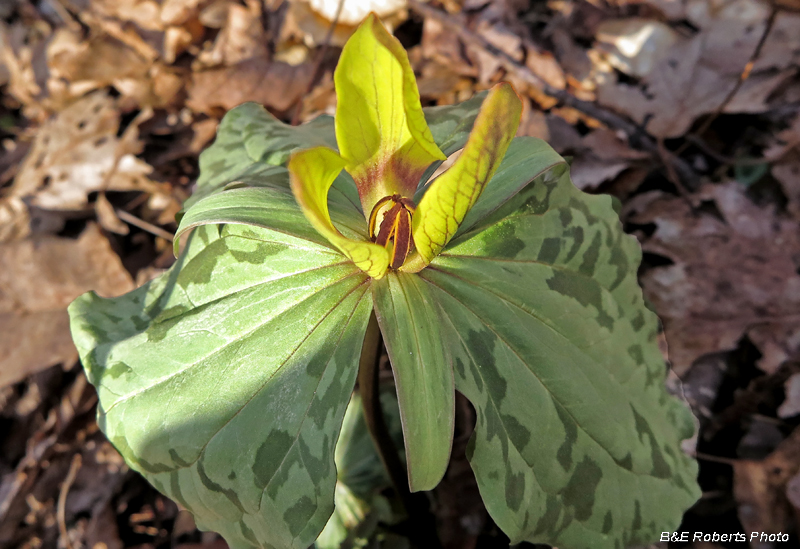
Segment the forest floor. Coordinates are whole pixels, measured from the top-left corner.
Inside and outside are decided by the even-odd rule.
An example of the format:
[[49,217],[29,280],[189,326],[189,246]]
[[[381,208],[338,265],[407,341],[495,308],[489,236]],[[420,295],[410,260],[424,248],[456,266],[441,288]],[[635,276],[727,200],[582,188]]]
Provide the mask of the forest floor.
[[[510,81],[525,103],[519,134],[541,137],[571,161],[574,184],[586,192],[611,194],[621,200],[624,229],[638,238],[645,254],[639,273],[645,295],[662,319],[672,389],[687,399],[699,421],[699,434],[691,446],[700,461],[701,500],[686,513],[681,531],[789,533],[789,543],[750,545],[758,548],[800,546],[800,116],[800,1],[791,0],[444,0],[410,2],[385,18],[410,54],[424,106],[456,103],[500,81]],[[285,122],[304,122],[336,108],[332,72],[351,26],[340,23],[329,37],[330,22],[300,1],[279,0],[1,0],[0,11],[0,548],[119,549],[123,548],[225,549],[217,534],[197,532],[192,517],[130,470],[95,424],[96,392],[83,375],[69,332],[66,306],[89,289],[109,297],[127,292],[171,266],[174,217],[198,176],[198,154],[212,141],[221,115],[239,103],[256,100]],[[428,497],[445,548],[508,547],[508,541],[486,512],[464,454],[475,412],[460,398],[452,463],[443,481]],[[362,542],[375,547],[409,547],[408,540],[388,526],[373,525]],[[743,547],[742,543],[671,543],[669,547]]]

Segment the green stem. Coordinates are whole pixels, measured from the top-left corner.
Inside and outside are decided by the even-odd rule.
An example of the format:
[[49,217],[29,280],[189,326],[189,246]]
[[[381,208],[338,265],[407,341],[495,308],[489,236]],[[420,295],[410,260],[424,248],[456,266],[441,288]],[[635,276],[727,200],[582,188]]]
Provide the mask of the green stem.
[[381,334],[374,311],[370,318],[366,333],[359,364],[358,383],[367,427],[383,464],[397,493],[408,511],[410,502],[410,495],[408,479],[405,467],[400,459],[398,452],[390,435],[380,403],[378,368],[380,353]]
[[370,318],[366,333],[359,364],[358,382],[366,424],[389,478],[405,509],[408,519],[396,527],[396,531],[407,537],[414,547],[424,547],[432,549],[442,548],[437,534],[435,518],[430,512],[427,498],[423,493],[411,493],[405,466],[400,459],[400,455],[390,435],[380,402],[380,396],[378,370],[381,345],[381,333],[374,311]]

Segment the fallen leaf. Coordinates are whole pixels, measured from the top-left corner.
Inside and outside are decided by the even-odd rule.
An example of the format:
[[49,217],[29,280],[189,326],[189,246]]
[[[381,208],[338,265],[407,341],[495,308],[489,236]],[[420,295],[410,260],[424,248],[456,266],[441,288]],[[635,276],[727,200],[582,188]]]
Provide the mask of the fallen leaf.
[[426,18],[423,23],[422,35],[420,49],[422,58],[436,62],[438,65],[445,66],[457,74],[468,77],[476,77],[478,73],[477,68],[471,65],[469,61],[464,55],[464,51],[461,42],[456,34],[447,29],[441,22],[433,18]]
[[606,72],[597,78],[597,97],[600,104],[625,114],[646,127],[647,131],[657,137],[669,138],[683,135],[700,115],[713,112],[724,105],[724,113],[757,113],[767,110],[774,91],[795,74],[800,58],[800,16],[789,13],[779,13],[761,53],[750,74],[731,101],[725,104],[726,98],[737,83],[763,33],[769,13],[768,6],[752,0],[735,0],[716,10],[710,9],[710,2],[691,2],[691,19],[701,30],[687,39],[659,21],[641,19],[609,21],[600,26],[597,37],[599,50],[605,50],[611,63],[618,69],[640,79],[636,84],[620,83],[612,72]]
[[[800,276],[792,257],[800,253],[800,234],[797,221],[780,214],[772,207],[760,207],[752,203],[738,182],[704,186],[700,194],[707,204],[715,206],[723,219],[711,212],[693,209],[681,198],[648,192],[635,198],[625,208],[634,213],[627,220],[640,225],[654,224],[655,230],[650,237],[643,237],[643,251],[667,258],[670,264],[650,268],[640,277],[645,293],[663,321],[669,347],[670,360],[679,376],[686,372],[694,360],[708,353],[734,349],[742,336],[750,330],[756,333],[773,332],[780,341],[784,330],[796,330],[800,325]],[[768,372],[777,366],[773,363],[759,363]],[[754,336],[754,343],[765,340]]]
[[161,188],[147,177],[153,168],[135,156],[142,148],[136,133],[136,124],[131,124],[121,139],[117,137],[120,114],[113,99],[103,92],[96,92],[83,98],[47,121],[37,133],[33,146],[24,161],[10,191],[12,197],[31,197],[31,204],[48,209],[81,209],[87,205],[87,195],[91,192],[103,190],[157,192]]
[[0,348],[5,351],[0,357],[0,387],[15,382],[32,373],[61,362],[72,362],[78,358],[72,343],[66,307],[72,300],[91,289],[106,297],[117,296],[134,289],[133,281],[107,240],[96,225],[90,225],[77,240],[50,236],[33,237],[25,240],[0,244],[0,264],[4,265],[0,273]]
[[164,25],[175,26],[179,26],[196,17],[200,10],[200,6],[206,3],[206,0],[164,0],[160,13],[160,19]]
[[107,18],[114,18],[120,21],[133,23],[143,29],[150,30],[163,30],[163,25],[160,15],[162,10],[161,1],[151,0],[92,0],[91,5],[91,10]]
[[95,205],[95,210],[98,222],[105,230],[121,235],[125,235],[129,234],[130,230],[128,225],[121,221],[115,212],[113,206],[108,200],[105,193],[101,192],[98,196]]
[[0,198],[0,243],[24,238],[30,234],[30,218],[27,206],[20,197],[9,197],[5,198]]
[[102,30],[93,30],[91,37],[86,41],[78,31],[62,28],[55,33],[48,47],[48,59],[51,75],[48,87],[53,107],[59,110],[90,91],[113,85],[125,97],[132,98],[137,108],[149,106],[162,107],[169,105],[183,86],[183,79],[176,70],[167,67],[156,59],[157,54],[149,51],[142,53],[128,44]]
[[96,33],[87,40],[78,32],[65,28],[60,28],[55,33],[48,47],[48,62],[53,78],[66,80],[73,90],[70,95],[74,97],[112,84],[119,79],[141,79],[147,76],[151,62],[141,56],[134,50],[118,40],[104,33]]
[[[761,461],[749,460],[738,460],[733,463],[734,477],[734,497],[738,505],[738,516],[746,532],[763,532],[769,534],[786,533],[792,530],[794,513],[786,495],[787,484],[797,472],[800,465],[800,429],[795,429],[768,457]],[[761,544],[753,542],[751,548],[772,548],[773,544]]]
[[268,42],[262,22],[261,3],[250,0],[246,6],[234,4],[226,4],[227,12],[225,23],[217,37],[211,50],[202,52],[197,58],[193,66],[195,70],[220,66],[232,66],[249,59],[269,56]]
[[[476,30],[487,42],[513,59],[518,62],[522,62],[524,57],[524,51],[522,47],[522,39],[501,23],[494,23],[483,19],[479,22]],[[485,85],[493,81],[493,76],[502,65],[502,61],[495,55],[480,47],[467,45],[467,54],[474,60],[474,64],[478,67],[478,82]]]
[[592,131],[581,139],[580,144],[569,152],[574,156],[571,166],[571,178],[576,187],[580,189],[595,189],[605,182],[613,179],[627,169],[632,167],[636,162],[649,158],[649,154],[629,148],[627,141],[609,129],[602,128]]
[[653,72],[666,55],[671,47],[680,40],[680,35],[668,25],[662,22],[640,18],[628,18],[604,21],[598,28],[596,38],[599,48],[606,53],[612,66],[626,74],[640,78],[645,77]]
[[10,26],[0,20],[0,60],[8,72],[9,83],[4,91],[24,105],[27,118],[36,119],[43,118],[48,106],[42,102],[48,77],[48,69],[46,60],[47,34],[41,35],[47,31],[40,26],[29,26],[19,22]]
[[796,218],[800,219],[800,115],[797,115],[787,129],[778,133],[776,137],[776,142],[763,153],[766,158],[776,158],[779,160],[771,167],[771,173],[780,184],[788,200],[787,208]]
[[[800,372],[789,377],[784,386],[785,388],[785,400],[778,409],[777,414],[779,418],[788,418],[800,414]],[[800,500],[796,506],[800,507]]]
[[193,73],[187,105],[195,111],[207,113],[230,110],[235,106],[248,101],[255,101],[279,111],[286,111],[303,96],[313,75],[313,67],[310,63],[294,66],[278,61],[270,61],[263,57],[249,59],[233,66]]

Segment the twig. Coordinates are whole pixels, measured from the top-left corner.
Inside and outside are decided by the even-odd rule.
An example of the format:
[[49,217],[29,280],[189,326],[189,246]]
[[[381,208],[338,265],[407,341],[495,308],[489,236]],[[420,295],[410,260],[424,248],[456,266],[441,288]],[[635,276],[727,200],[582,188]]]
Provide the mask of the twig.
[[69,10],[64,4],[64,0],[57,0],[54,2],[50,2],[50,5],[69,29],[75,32],[80,32],[81,28],[81,25]]
[[727,465],[734,466],[737,461],[738,460],[716,456],[695,451],[694,456],[696,459],[706,461],[725,464]]
[[725,166],[756,166],[766,164],[773,164],[779,162],[800,144],[800,139],[789,142],[780,153],[772,156],[767,156],[760,158],[733,158],[716,151],[698,135],[690,134],[685,137],[687,141],[696,146],[703,152]]
[[[703,135],[710,127],[713,122],[718,118],[733,99],[751,74],[753,66],[758,59],[774,24],[779,8],[773,7],[768,18],[763,32],[750,57],[742,70],[736,83],[713,113],[709,116],[693,134],[699,136]],[[690,146],[691,139],[688,138],[675,152],[676,156],[682,153]]]
[[653,138],[638,125],[622,116],[599,107],[594,103],[578,99],[566,90],[557,88],[549,84],[530,69],[490,43],[483,37],[466,28],[463,23],[452,16],[417,0],[408,0],[409,6],[421,15],[435,19],[455,32],[464,43],[481,49],[495,58],[507,70],[514,73],[527,83],[559,101],[563,105],[573,108],[613,128],[621,130],[626,133],[634,144],[638,144],[640,148],[674,167],[675,172],[681,177],[686,187],[693,189],[699,187],[699,177],[687,163],[669,151],[661,151]]
[[692,208],[692,203],[690,198],[690,194],[675,172],[673,163],[667,160],[669,152],[664,145],[663,139],[659,138],[657,141],[658,150],[666,169],[668,178],[673,184],[681,195],[689,204]]
[[344,0],[339,0],[334,18],[331,22],[321,48],[316,57],[314,68],[305,93],[298,102],[290,124],[294,126],[299,125],[299,120],[303,105],[303,101],[302,97],[307,97],[312,90],[314,85],[320,76],[322,64],[334,32],[339,20],[344,4]]
[[61,539],[67,549],[73,549],[67,528],[65,515],[66,511],[66,501],[69,490],[74,481],[82,462],[81,453],[76,453],[73,457],[68,473],[61,487],[59,495],[57,511],[57,517]]
[[128,223],[169,241],[173,240],[174,236],[173,234],[157,226],[140,219],[129,213],[121,209],[115,209],[114,211],[120,219]]

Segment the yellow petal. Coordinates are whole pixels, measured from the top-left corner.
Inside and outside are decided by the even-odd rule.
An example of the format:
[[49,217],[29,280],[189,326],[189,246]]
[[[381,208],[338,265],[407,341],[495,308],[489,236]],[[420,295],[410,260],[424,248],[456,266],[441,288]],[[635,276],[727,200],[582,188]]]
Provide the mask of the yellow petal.
[[520,120],[522,104],[510,84],[500,83],[493,88],[483,103],[463,152],[451,167],[433,182],[423,196],[412,218],[412,232],[416,250],[401,269],[408,272],[417,272],[429,264],[454,235],[467,213],[477,200],[487,182],[491,179],[503,158],[510,143],[516,133]]
[[389,255],[386,249],[370,242],[354,240],[344,237],[332,223],[328,208],[328,192],[332,184],[345,165],[345,161],[334,151],[325,147],[317,147],[293,154],[288,164],[292,192],[307,218],[314,228],[332,244],[353,261],[355,265],[372,277],[378,279],[385,275],[389,262]]
[[445,156],[434,142],[424,117],[414,74],[405,51],[399,41],[389,34],[375,15],[371,13],[344,46],[334,77],[337,97],[335,124],[337,143],[347,170],[353,177],[358,188],[364,212],[369,213],[377,201],[386,196],[397,194],[407,197],[413,196],[423,172],[434,160],[444,160]]

